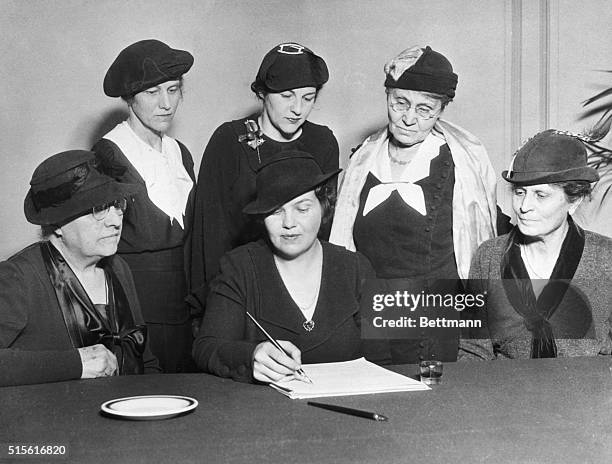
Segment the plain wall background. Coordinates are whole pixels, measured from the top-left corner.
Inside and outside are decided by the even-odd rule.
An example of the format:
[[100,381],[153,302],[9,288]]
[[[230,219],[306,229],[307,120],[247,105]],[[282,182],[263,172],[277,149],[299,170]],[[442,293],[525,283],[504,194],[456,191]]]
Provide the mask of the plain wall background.
[[[486,146],[497,174],[505,168],[519,141],[548,126],[580,131],[593,121],[580,121],[580,102],[609,85],[609,76],[594,70],[612,68],[611,14],[608,0],[569,1],[563,0],[171,0],[0,0],[0,36],[4,40],[0,51],[2,154],[0,177],[0,225],[0,260],[38,238],[38,229],[24,221],[23,202],[33,170],[46,157],[66,149],[88,148],[126,115],[123,102],[103,95],[102,82],[105,72],[120,50],[139,39],[155,38],[193,53],[196,62],[186,77],[184,98],[170,133],[188,146],[198,167],[203,150],[214,129],[224,121],[241,117],[259,107],[249,88],[264,54],[277,43],[295,41],[306,45],[326,60],[331,78],[321,93],[310,120],[330,126],[338,138],[344,165],[350,149],[386,121],[383,64],[406,47],[428,44],[449,58],[460,78],[455,99],[443,116],[477,135]],[[500,201],[506,204],[505,186],[499,185]]]

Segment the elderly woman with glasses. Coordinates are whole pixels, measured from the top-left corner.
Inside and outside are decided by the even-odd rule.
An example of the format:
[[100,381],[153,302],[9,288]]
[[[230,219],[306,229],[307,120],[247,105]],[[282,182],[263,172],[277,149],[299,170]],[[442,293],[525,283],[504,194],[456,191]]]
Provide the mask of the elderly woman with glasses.
[[[406,279],[406,290],[417,293],[433,288],[438,293],[452,294],[459,289],[460,278],[467,278],[471,257],[478,244],[496,234],[495,178],[485,148],[475,137],[459,127],[440,119],[445,107],[454,97],[458,78],[447,58],[428,47],[406,49],[385,65],[388,124],[363,142],[351,158],[341,185],[329,241],[360,252],[368,257],[380,279]],[[381,353],[380,362],[409,363],[424,359],[456,360],[459,334],[437,338],[423,335],[423,339],[389,340],[387,353]]]
[[148,349],[147,332],[140,311],[140,306],[130,271],[126,263],[115,254],[120,237],[128,198],[138,191],[138,186],[118,183],[97,171],[94,153],[85,151],[68,151],[47,158],[34,172],[24,206],[28,222],[42,226],[44,240],[31,245],[0,264],[0,386],[50,382],[82,378],[159,372],[158,362]]
[[120,97],[127,105],[128,119],[120,123],[95,144],[93,148],[106,172],[120,182],[140,184],[146,191],[145,195],[137,197],[126,214],[125,224],[118,251],[131,267],[151,339],[151,347],[166,372],[190,371],[194,369],[190,354],[192,341],[191,316],[185,298],[188,294],[184,248],[190,227],[195,179],[191,154],[183,144],[167,135],[182,99],[183,75],[189,71],[194,60],[189,52],[172,48],[160,41],[150,39],[133,43],[121,51],[106,73],[103,86],[105,94],[111,97]]
[[592,356],[612,353],[612,239],[583,229],[573,221],[572,216],[582,201],[589,198],[593,182],[598,180],[597,172],[587,165],[587,151],[579,137],[554,130],[547,130],[536,135],[518,150],[502,177],[512,185],[512,209],[516,216],[516,225],[510,233],[485,242],[478,249],[473,259],[470,272],[470,283],[476,292],[487,296],[485,307],[473,310],[473,319],[484,322],[482,331],[472,331],[461,340],[461,359],[540,358],[570,356]]

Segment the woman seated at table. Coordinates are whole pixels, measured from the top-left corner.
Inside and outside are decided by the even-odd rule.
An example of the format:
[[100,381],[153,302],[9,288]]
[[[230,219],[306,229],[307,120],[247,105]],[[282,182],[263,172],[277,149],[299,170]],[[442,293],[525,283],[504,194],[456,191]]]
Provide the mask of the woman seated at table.
[[42,162],[34,172],[24,206],[27,221],[41,226],[45,240],[31,245],[0,264],[0,386],[27,384],[116,375],[159,372],[157,359],[150,352],[132,277],[126,263],[115,254],[120,237],[127,199],[137,191],[135,185],[118,183],[97,171],[93,152],[75,150],[57,154]]
[[[314,158],[309,153],[288,151],[285,156],[267,164],[258,172],[256,180],[256,199],[245,207],[244,212],[263,220],[268,240],[249,243],[226,254],[221,261],[221,273],[212,284],[202,325],[194,346],[194,357],[198,366],[206,372],[240,381],[275,381],[294,373],[302,364],[350,360],[362,355],[359,304],[361,286],[366,278],[374,275],[366,257],[317,239],[318,231],[331,215],[333,201],[329,192],[339,170],[324,174]],[[246,315],[247,310],[291,356],[279,351]]]
[[461,341],[460,358],[537,358],[569,356],[591,356],[611,353],[612,345],[610,326],[612,314],[612,239],[581,229],[572,219],[571,215],[583,200],[590,197],[591,183],[598,180],[598,173],[588,165],[585,146],[579,138],[563,132],[548,130],[536,135],[516,152],[508,170],[502,173],[503,178],[512,184],[512,205],[516,218],[516,226],[509,234],[487,241],[478,248],[471,265],[470,281],[476,292],[487,295],[486,307],[474,310],[473,319],[485,321],[485,338],[474,338],[480,334],[471,334]]

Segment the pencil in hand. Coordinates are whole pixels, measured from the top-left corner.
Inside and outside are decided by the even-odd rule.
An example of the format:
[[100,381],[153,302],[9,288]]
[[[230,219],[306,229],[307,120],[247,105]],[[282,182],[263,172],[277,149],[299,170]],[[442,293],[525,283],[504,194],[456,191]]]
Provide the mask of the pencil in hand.
[[[258,328],[275,347],[276,348],[289,357],[291,357],[289,353],[268,333],[250,313],[246,311],[247,316],[249,317]],[[301,367],[295,371],[298,375],[295,378],[306,383],[314,384],[310,378]]]

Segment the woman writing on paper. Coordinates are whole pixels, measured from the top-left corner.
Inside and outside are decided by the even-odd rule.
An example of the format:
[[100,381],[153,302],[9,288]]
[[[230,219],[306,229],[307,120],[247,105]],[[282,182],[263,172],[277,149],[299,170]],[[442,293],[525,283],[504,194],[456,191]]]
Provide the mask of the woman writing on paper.
[[[325,173],[334,172],[338,167],[338,145],[331,129],[308,121],[320,91],[330,76],[325,61],[306,47],[295,43],[284,43],[273,48],[264,57],[251,88],[262,105],[261,111],[238,120],[223,123],[213,134],[205,150],[199,173],[195,204],[192,240],[191,283],[195,291],[191,303],[200,309],[204,304],[207,287],[219,270],[219,260],[227,251],[263,237],[263,232],[252,217],[243,213],[243,208],[254,199],[256,172],[262,165],[278,157],[288,150],[306,151],[312,155]],[[329,232],[329,223],[322,228],[322,236],[327,239]]]
[[501,175],[512,186],[512,205],[516,218],[516,225],[510,233],[482,243],[472,261],[469,280],[476,292],[487,295],[486,308],[474,311],[474,317],[486,323],[485,338],[464,337],[461,342],[461,358],[536,358],[570,356],[591,356],[612,353],[611,323],[612,315],[612,239],[581,229],[571,218],[581,202],[589,197],[593,182],[598,180],[598,173],[587,165],[587,154],[583,142],[573,135],[549,129],[536,135],[516,152],[508,170]]
[[[301,367],[301,362],[312,363],[351,360],[363,354],[360,332],[359,300],[362,286],[366,278],[374,276],[370,264],[361,254],[351,252],[317,238],[320,229],[332,214],[333,200],[333,183],[339,170],[324,174],[314,158],[306,152],[291,151],[263,166],[256,177],[256,198],[245,207],[244,212],[263,222],[267,235],[266,239],[250,243],[227,253],[221,261],[221,272],[212,284],[202,325],[194,346],[193,354],[198,366],[206,372],[240,381],[275,381],[292,374]],[[247,310],[290,356],[275,348],[247,316]]]
[[[439,294],[455,294],[460,287],[460,278],[467,278],[471,256],[479,243],[494,236],[496,225],[495,178],[485,149],[477,138],[457,126],[440,119],[445,107],[454,97],[458,78],[448,60],[441,54],[429,48],[414,47],[406,50],[385,65],[388,125],[365,140],[351,158],[341,185],[329,241],[361,252],[369,258],[379,279],[406,279],[413,294],[434,291]],[[411,363],[424,359],[457,360],[458,334],[444,338],[426,337],[420,339],[390,340],[386,352],[379,353],[378,362]]]

